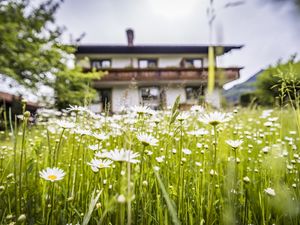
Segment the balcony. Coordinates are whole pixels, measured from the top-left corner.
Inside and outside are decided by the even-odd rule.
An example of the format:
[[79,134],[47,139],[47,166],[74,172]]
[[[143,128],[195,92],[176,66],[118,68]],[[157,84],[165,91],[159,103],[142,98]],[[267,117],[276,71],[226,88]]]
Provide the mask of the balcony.
[[[189,81],[207,82],[208,76],[208,68],[154,68],[141,69],[141,68],[112,68],[110,69],[106,69],[107,74],[99,80],[95,81],[97,83],[101,83],[119,81],[117,82],[136,81],[153,81]],[[241,68],[218,68],[216,71],[216,75],[215,79],[216,83],[222,85],[228,82],[235,80],[239,78],[240,74],[239,72]]]

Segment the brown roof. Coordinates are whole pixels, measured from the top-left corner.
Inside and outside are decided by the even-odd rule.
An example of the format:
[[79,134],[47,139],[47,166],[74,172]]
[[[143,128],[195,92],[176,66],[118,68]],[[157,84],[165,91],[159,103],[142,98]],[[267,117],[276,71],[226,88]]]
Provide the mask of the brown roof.
[[[208,54],[209,45],[136,45],[132,46],[122,45],[78,45],[75,54]],[[239,49],[243,47],[243,45],[224,45],[220,46],[212,46],[216,48],[223,48],[222,54],[218,53],[216,54],[221,55],[230,51],[234,49]]]
[[[0,90],[0,99],[4,102],[11,103],[15,100],[20,100],[20,96],[18,96],[4,92],[1,92]],[[39,105],[38,104],[33,102],[27,101],[27,104],[26,105],[30,107],[37,108],[39,108]]]

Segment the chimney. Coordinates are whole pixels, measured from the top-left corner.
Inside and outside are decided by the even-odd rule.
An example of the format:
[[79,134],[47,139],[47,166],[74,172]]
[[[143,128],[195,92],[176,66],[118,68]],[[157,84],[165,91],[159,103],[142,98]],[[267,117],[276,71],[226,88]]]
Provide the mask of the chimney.
[[129,46],[133,46],[134,34],[134,33],[133,29],[130,28],[126,30],[127,39],[128,45]]

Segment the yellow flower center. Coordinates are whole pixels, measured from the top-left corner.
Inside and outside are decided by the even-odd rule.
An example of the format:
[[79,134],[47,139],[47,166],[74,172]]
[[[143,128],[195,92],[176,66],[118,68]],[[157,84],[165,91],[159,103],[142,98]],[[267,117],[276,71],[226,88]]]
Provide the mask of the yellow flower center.
[[57,179],[57,176],[55,175],[49,175],[48,178],[49,179],[53,181]]
[[102,163],[100,163],[99,166],[99,168],[104,168],[106,166]]
[[215,126],[219,124],[220,122],[221,121],[214,120],[209,122],[212,126]]
[[142,141],[142,144],[146,146],[148,146],[150,144],[146,141]]

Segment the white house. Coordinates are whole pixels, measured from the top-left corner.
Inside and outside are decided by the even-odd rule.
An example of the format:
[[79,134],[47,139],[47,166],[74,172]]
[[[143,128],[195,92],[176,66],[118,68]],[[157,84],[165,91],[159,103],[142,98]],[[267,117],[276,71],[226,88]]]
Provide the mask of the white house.
[[[100,112],[105,108],[113,112],[120,112],[122,108],[137,105],[147,105],[154,109],[167,107],[172,105],[179,94],[181,97],[181,106],[185,108],[204,100],[207,86],[208,64],[208,46],[200,45],[133,45],[134,33],[130,28],[127,32],[128,45],[78,45],[76,53],[76,61],[78,65],[82,66],[85,71],[89,71],[93,68],[100,70],[107,71],[107,74],[99,80],[95,80],[93,84],[98,91],[99,95],[97,100],[93,104],[93,111]],[[240,67],[229,68],[216,68],[216,87],[215,96],[219,88],[226,83],[239,78]],[[214,46],[216,58],[234,49],[239,49],[243,46]],[[218,106],[218,97],[214,97],[214,104]]]

